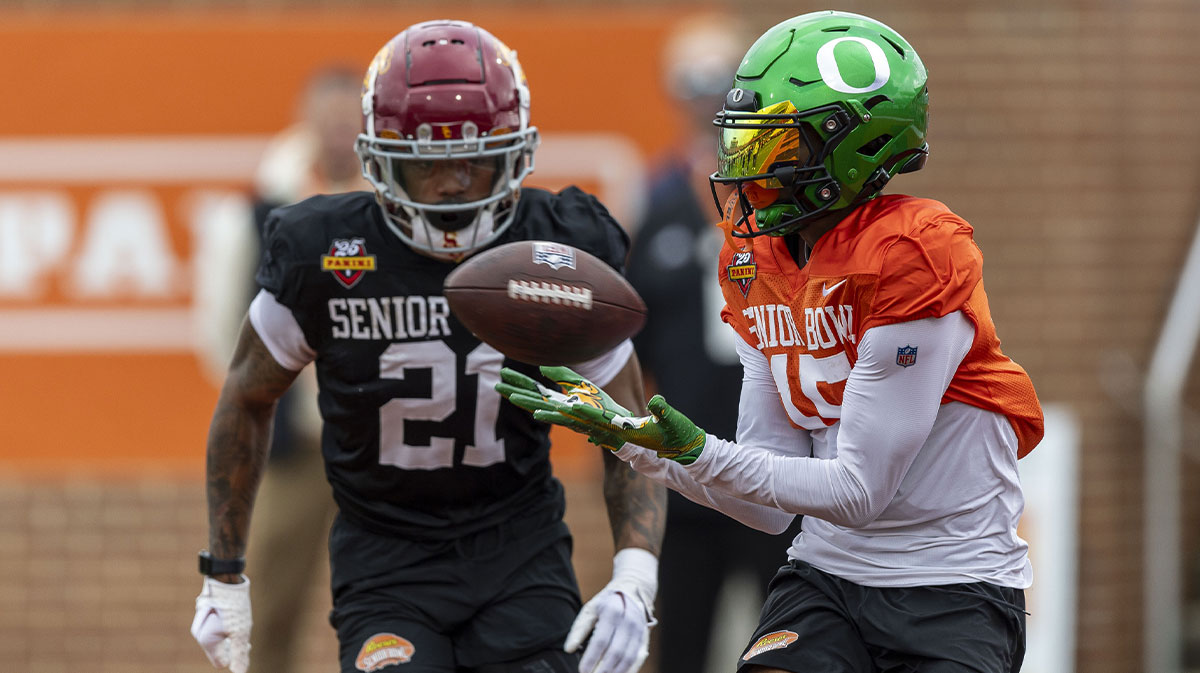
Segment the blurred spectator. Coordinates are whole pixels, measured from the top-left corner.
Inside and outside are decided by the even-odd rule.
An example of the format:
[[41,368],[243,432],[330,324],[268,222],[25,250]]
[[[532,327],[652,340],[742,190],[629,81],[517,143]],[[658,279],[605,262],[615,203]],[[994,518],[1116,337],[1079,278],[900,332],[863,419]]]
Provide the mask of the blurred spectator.
[[[674,148],[654,171],[646,209],[636,229],[627,275],[648,305],[648,323],[635,340],[647,382],[687,416],[704,419],[704,428],[716,436],[731,437],[735,434],[742,373],[733,340],[737,335],[720,321],[721,292],[717,279],[717,260],[723,239],[707,177],[715,170],[716,131],[711,122],[722,104],[748,40],[735,20],[717,15],[700,15],[681,22],[667,42],[663,55],[664,80],[684,119]],[[784,538],[775,539],[669,490],[669,514],[662,559],[663,567],[673,569],[660,577],[659,673],[704,673],[710,654],[737,656],[751,634],[770,578],[786,560]],[[723,585],[756,586],[758,591],[738,602],[746,614],[723,613],[721,618],[737,625],[739,632],[713,632],[714,616]],[[733,659],[713,661],[708,670],[729,670]],[[798,518],[789,536],[799,528]]]
[[[336,510],[324,471],[320,447],[321,421],[317,407],[314,368],[306,368],[280,401],[275,420],[269,459],[256,501],[248,548],[248,566],[258,570],[250,595],[254,609],[250,673],[275,673],[294,670],[298,653],[304,652],[314,587],[326,585],[329,567],[324,544]],[[270,209],[318,194],[370,189],[363,177],[353,146],[361,124],[361,74],[355,69],[336,67],[314,73],[300,98],[294,124],[277,134],[265,150],[255,178],[254,221],[231,222],[209,254],[222,261],[221,272],[202,276],[200,323],[205,334],[205,355],[218,378],[224,376],[241,321],[258,288],[252,280],[261,248],[262,227]],[[327,633],[333,650],[334,633]]]

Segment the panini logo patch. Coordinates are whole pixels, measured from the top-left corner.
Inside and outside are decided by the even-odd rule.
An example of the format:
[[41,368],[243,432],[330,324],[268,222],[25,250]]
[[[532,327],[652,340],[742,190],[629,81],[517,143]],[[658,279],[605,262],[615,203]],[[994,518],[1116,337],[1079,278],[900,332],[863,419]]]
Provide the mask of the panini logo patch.
[[900,366],[906,368],[912,366],[916,363],[918,347],[909,346],[899,347],[897,351],[896,363]]
[[385,667],[409,662],[415,652],[415,648],[410,641],[397,635],[389,633],[378,633],[367,640],[363,645],[354,663],[357,669],[366,673],[372,673]]
[[750,284],[757,277],[757,266],[754,260],[752,251],[734,253],[731,263],[727,267],[727,274],[730,281],[736,283],[744,296],[747,296]]
[[356,237],[351,239],[333,239],[329,252],[321,257],[321,269],[332,273],[335,279],[344,287],[349,289],[358,283],[365,272],[376,270],[376,259],[374,255],[367,254],[365,239]]
[[786,647],[794,642],[798,639],[798,634],[794,632],[786,630],[782,630],[765,635],[758,639],[751,647],[742,658],[744,661],[748,661],[752,658],[766,652]]
[[549,266],[554,270],[564,267],[576,269],[576,260],[575,249],[566,245],[548,242],[533,242],[533,263],[538,264],[544,264]]

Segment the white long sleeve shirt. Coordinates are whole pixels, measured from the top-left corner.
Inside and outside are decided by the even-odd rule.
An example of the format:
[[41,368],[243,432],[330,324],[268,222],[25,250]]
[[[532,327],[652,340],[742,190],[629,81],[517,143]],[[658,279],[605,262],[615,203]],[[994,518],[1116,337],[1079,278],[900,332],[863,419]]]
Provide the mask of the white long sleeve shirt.
[[[945,316],[877,326],[864,332],[845,387],[838,423],[810,432],[790,423],[769,363],[762,353],[739,340],[737,347],[745,370],[736,443],[709,436],[699,460],[687,467],[660,458],[644,448],[627,445],[619,452],[635,469],[699,502],[764,531],[781,532],[796,514],[805,515],[801,533],[792,542],[788,555],[860,585],[898,587],[981,581],[1027,589],[1033,579],[1025,542],[1016,534],[1023,503],[1017,472],[1017,437],[1004,415],[958,402],[940,402],[974,338],[973,324],[958,311]],[[894,366],[897,346],[919,346],[922,367],[910,369]]]

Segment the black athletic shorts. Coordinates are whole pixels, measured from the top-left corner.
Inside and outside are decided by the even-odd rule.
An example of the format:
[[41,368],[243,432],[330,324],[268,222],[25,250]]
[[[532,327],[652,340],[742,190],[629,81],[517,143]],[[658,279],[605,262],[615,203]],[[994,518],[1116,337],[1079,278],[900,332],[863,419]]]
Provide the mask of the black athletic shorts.
[[741,672],[755,665],[801,673],[1014,673],[1020,670],[1025,650],[1024,591],[981,582],[906,588],[881,588],[861,586],[821,571],[803,562],[793,560],[773,577],[757,628],[738,664]]
[[441,673],[533,670],[546,673],[577,670],[578,657],[561,652],[567,632],[582,604],[571,562],[572,538],[560,517],[543,514],[508,519],[500,525],[448,541],[424,542],[405,540],[368,531],[339,514],[330,535],[331,579],[334,606],[329,619],[339,635],[341,672],[354,673],[394,670],[410,673]]

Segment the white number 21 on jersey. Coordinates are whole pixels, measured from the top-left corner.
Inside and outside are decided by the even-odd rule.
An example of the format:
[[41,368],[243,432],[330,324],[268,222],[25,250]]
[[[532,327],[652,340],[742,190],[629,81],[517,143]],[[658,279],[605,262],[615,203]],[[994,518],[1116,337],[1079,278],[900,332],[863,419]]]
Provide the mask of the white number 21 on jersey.
[[[455,354],[443,341],[393,343],[380,355],[380,378],[403,380],[408,370],[427,369],[431,371],[431,395],[426,398],[394,398],[380,407],[380,463],[413,470],[430,470],[453,467],[454,439],[444,437],[431,437],[428,446],[416,446],[405,443],[404,420],[418,420],[440,422],[449,417],[456,409],[458,375]],[[505,461],[504,440],[496,437],[495,428],[502,396],[493,391],[505,356],[486,344],[480,344],[467,355],[465,373],[477,376],[474,428],[474,443],[466,447],[462,461],[465,466],[481,467]]]

